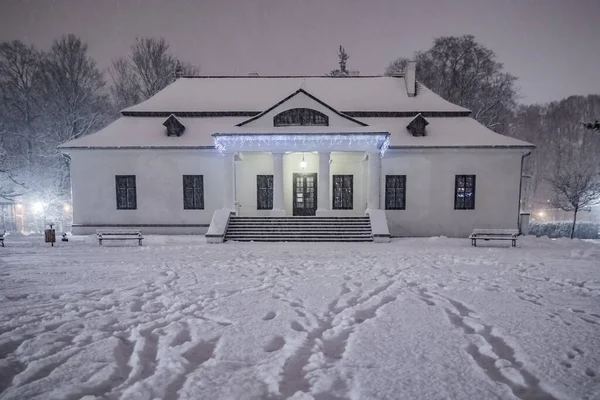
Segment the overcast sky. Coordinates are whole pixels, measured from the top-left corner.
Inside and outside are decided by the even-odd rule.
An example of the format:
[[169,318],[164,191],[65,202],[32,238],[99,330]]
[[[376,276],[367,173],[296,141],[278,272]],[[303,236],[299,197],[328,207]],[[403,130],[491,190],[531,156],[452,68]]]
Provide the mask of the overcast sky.
[[414,1],[390,0],[213,0],[0,0],[0,41],[19,39],[45,49],[49,47],[53,39],[65,33],[74,33],[84,39],[101,68],[105,69],[114,57],[126,54],[136,36],[165,36],[178,58],[200,66],[202,74],[279,74],[320,75],[337,68],[337,46],[343,45],[350,56],[348,66],[364,74],[382,74],[389,61],[401,56],[411,56],[415,50],[427,49],[435,36],[473,34],[479,42],[495,51],[507,70],[518,77],[522,101],[526,103],[553,101],[575,94],[600,93],[600,0],[424,0]]

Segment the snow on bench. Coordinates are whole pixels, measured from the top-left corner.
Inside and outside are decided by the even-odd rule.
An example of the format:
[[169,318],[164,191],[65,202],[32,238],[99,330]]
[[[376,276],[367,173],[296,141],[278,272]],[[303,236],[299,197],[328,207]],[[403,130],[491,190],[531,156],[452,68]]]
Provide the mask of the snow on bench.
[[477,246],[476,242],[478,239],[487,241],[492,240],[511,240],[512,247],[516,247],[516,242],[519,232],[517,229],[474,229],[472,233],[469,237],[471,240],[473,246]]
[[96,232],[99,243],[99,246],[102,246],[102,242],[105,240],[138,240],[139,246],[142,246],[142,242],[143,238],[141,231],[137,230],[118,230],[113,229],[109,230],[97,230]]

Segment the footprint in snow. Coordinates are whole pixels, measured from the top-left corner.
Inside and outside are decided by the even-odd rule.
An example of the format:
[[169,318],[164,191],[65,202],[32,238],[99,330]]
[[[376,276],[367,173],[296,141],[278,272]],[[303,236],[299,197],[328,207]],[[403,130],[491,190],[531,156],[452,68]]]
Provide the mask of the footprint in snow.
[[272,311],[270,311],[261,319],[265,320],[265,321],[274,319],[276,317],[276,313]]
[[271,337],[267,340],[263,346],[263,350],[266,352],[272,352],[280,350],[285,345],[285,341],[283,337],[277,335]]
[[305,330],[305,329],[300,323],[296,321],[292,321],[290,325],[291,329],[292,329],[299,332],[304,332]]
[[561,365],[562,365],[567,368],[571,368],[572,366],[572,364],[566,361],[561,361]]
[[[571,368],[574,362],[577,362],[580,357],[584,355],[584,353],[581,349],[576,346],[572,346],[571,349],[574,351],[567,351],[566,354],[567,360],[563,360],[559,363],[563,366],[567,368]],[[584,372],[588,376],[593,378],[596,377],[596,372],[587,366]]]

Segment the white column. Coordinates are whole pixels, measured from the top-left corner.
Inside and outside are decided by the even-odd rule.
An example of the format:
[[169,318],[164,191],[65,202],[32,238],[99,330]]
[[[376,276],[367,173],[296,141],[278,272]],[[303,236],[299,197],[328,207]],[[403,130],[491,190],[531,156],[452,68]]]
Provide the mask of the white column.
[[380,191],[380,158],[379,153],[368,153],[368,190],[367,209],[370,210],[379,209],[380,207],[379,201]]
[[234,166],[234,161],[235,155],[232,153],[228,153],[224,155],[223,172],[224,170],[223,179],[223,208],[228,209],[234,211],[236,210],[235,204],[235,200],[234,195],[235,191],[234,184],[235,186],[234,173],[235,173]]
[[330,162],[331,152],[319,152],[318,155],[319,159],[318,178],[318,207],[316,211],[316,216],[328,216],[330,213]]
[[271,216],[285,216],[284,199],[284,190],[283,183],[284,185],[283,174],[283,153],[272,153],[273,163],[273,208],[271,212]]

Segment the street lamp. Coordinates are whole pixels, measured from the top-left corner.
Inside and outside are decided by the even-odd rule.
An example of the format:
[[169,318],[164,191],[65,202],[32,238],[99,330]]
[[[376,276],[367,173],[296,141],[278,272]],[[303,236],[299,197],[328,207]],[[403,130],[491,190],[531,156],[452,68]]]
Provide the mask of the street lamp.
[[34,202],[32,206],[33,206],[33,211],[39,214],[43,213],[46,205],[45,203],[38,201],[39,202]]

